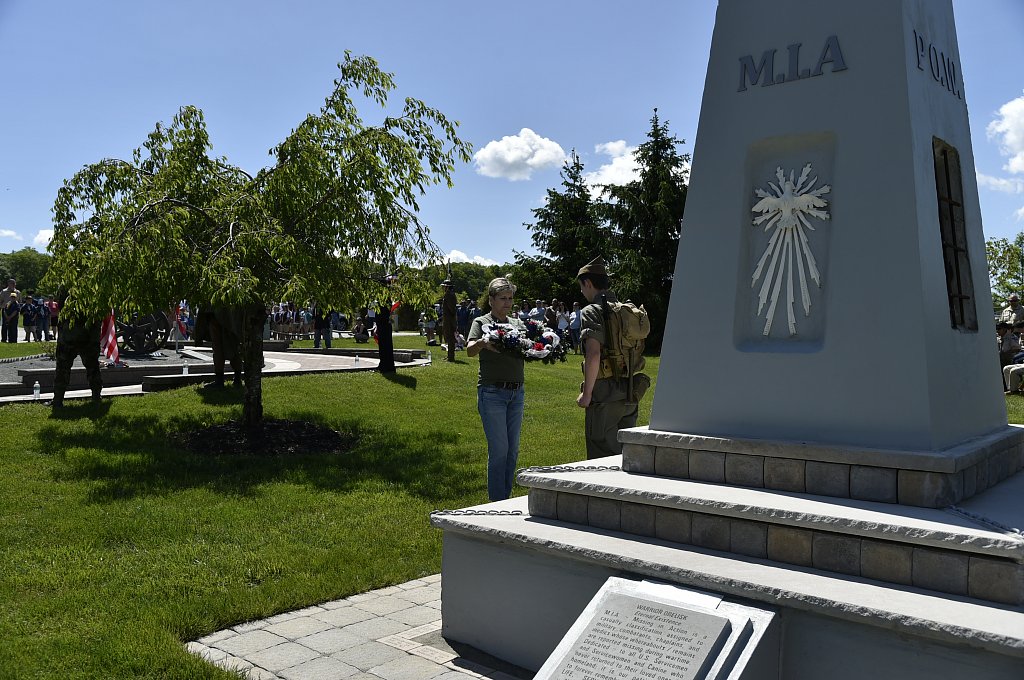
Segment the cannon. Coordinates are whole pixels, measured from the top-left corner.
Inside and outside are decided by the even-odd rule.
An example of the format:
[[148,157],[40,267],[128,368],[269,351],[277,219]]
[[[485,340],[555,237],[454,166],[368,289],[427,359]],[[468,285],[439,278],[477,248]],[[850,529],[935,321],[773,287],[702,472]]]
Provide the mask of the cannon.
[[166,314],[160,310],[152,313],[143,315],[137,312],[127,314],[122,318],[116,318],[116,332],[119,344],[124,347],[137,352],[149,354],[163,348],[167,341],[171,330],[171,323]]

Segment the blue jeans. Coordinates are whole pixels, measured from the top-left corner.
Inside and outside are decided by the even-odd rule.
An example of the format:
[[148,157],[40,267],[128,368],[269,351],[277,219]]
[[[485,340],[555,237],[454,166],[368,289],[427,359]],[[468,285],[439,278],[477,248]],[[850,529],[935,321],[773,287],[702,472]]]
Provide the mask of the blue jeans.
[[514,480],[519,450],[520,433],[524,408],[524,389],[511,390],[485,385],[478,387],[478,407],[488,445],[488,465],[487,469],[488,495],[491,502],[510,498]]

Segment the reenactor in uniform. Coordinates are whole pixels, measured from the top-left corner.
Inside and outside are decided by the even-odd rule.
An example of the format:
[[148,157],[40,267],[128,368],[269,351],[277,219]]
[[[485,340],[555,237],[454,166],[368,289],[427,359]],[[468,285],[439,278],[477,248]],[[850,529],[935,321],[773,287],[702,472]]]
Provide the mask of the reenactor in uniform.
[[213,352],[214,382],[209,385],[214,388],[223,388],[225,384],[225,361],[229,364],[233,373],[233,382],[236,387],[242,384],[243,367],[240,353],[240,329],[229,312],[230,308],[217,308],[203,307],[198,312],[193,336],[197,346],[209,339]]
[[582,311],[580,336],[584,354],[583,370],[584,378],[576,404],[585,409],[585,436],[588,460],[621,454],[621,447],[617,437],[619,429],[635,427],[638,415],[638,402],[650,384],[649,377],[642,373],[645,362],[641,352],[631,352],[629,357],[624,357],[620,351],[622,340],[613,336],[622,325],[609,318],[609,303],[618,303],[617,297],[611,289],[605,261],[599,256],[581,268],[577,277],[581,292],[589,303]]
[[64,309],[65,299],[60,299],[62,311],[58,320],[58,334],[56,346],[56,371],[54,385],[53,410],[63,407],[63,399],[70,381],[71,370],[76,356],[80,357],[86,372],[93,402],[99,402],[101,397],[102,379],[100,374],[99,361],[102,318],[93,318],[80,315],[74,315]]
[[443,336],[444,340],[447,345],[447,353],[446,360],[450,362],[455,362],[456,342],[456,333],[457,321],[456,316],[457,298],[453,290],[453,285],[451,279],[445,279],[442,284],[445,290],[442,300],[442,322]]

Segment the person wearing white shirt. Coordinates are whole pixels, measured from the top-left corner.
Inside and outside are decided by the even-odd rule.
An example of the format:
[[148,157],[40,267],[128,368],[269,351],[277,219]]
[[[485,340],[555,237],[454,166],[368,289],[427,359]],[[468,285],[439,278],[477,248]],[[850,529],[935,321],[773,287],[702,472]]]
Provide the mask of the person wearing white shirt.
[[535,300],[535,306],[530,311],[529,315],[531,319],[540,323],[544,322],[546,311],[546,306],[543,300]]
[[580,306],[578,302],[574,302],[572,311],[569,314],[569,324],[568,328],[569,332],[570,344],[574,351],[579,354],[579,345],[582,320]]

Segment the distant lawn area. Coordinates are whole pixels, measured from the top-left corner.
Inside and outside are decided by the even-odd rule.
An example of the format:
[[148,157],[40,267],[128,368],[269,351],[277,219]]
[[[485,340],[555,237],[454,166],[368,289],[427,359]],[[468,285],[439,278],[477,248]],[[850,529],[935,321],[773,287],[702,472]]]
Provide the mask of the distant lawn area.
[[[460,352],[454,365],[441,361],[441,348],[430,348],[435,362],[429,367],[402,369],[390,379],[372,372],[264,379],[265,410],[269,418],[308,420],[357,435],[359,443],[348,453],[295,456],[199,456],[182,451],[173,435],[240,416],[239,392],[205,396],[193,388],[104,401],[99,408],[76,401],[57,419],[41,404],[16,403],[0,407],[0,475],[4,481],[0,528],[4,557],[0,563],[0,676],[29,678],[234,678],[186,653],[182,643],[235,624],[439,572],[442,534],[428,525],[429,511],[486,502],[486,447],[475,405],[477,361]],[[583,413],[574,403],[580,379],[579,356],[561,365],[529,364],[521,466],[559,464],[584,458]],[[421,336],[397,336],[398,347],[425,347]],[[648,422],[653,390],[644,400],[640,422]],[[651,357],[648,372],[656,377],[659,360]]]
[[48,349],[53,347],[55,343],[39,342],[20,342],[16,343],[0,343],[0,359],[17,358],[42,354],[46,353]]

